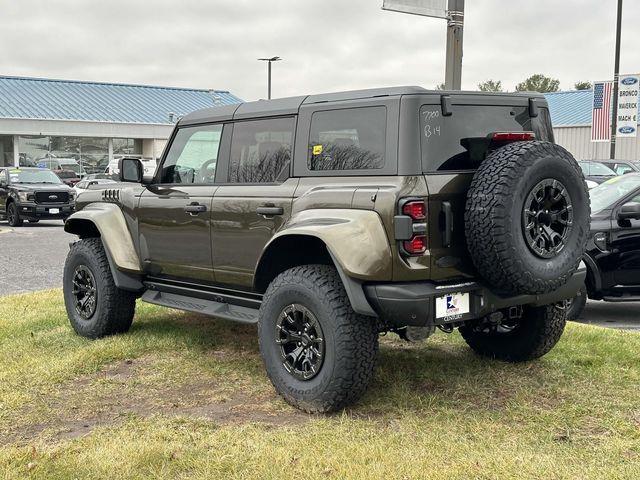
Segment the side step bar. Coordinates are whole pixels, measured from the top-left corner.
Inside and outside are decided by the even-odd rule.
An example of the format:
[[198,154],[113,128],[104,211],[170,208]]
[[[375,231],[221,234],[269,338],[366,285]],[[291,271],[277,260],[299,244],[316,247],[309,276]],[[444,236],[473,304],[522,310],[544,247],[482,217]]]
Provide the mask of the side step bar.
[[198,313],[238,322],[255,324],[258,320],[258,309],[249,307],[229,304],[207,299],[199,298],[172,293],[150,290],[148,290],[142,295],[141,300],[149,303],[176,309]]

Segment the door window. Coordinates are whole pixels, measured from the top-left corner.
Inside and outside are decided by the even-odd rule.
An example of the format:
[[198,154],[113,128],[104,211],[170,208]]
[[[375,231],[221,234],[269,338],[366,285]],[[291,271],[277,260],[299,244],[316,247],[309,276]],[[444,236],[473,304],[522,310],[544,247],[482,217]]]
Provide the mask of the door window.
[[294,118],[276,118],[270,119],[241,122],[235,123],[232,136],[229,172],[229,182],[236,183],[271,183],[285,180],[289,175],[294,128],[295,122]]
[[614,169],[617,175],[624,175],[624,174],[632,172],[633,170],[629,165],[620,163],[616,164]]
[[202,125],[204,126],[187,127],[181,128],[177,131],[162,167],[161,176],[161,183],[192,184],[209,184],[214,183],[219,148],[223,125]]
[[312,114],[308,159],[308,170],[366,170],[383,168],[385,164],[386,109],[383,105],[378,107],[365,107],[316,112]]

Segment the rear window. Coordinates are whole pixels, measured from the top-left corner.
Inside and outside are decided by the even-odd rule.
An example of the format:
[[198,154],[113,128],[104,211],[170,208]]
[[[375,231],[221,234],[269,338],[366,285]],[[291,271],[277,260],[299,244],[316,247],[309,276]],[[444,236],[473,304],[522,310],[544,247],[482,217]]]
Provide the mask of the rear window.
[[494,132],[514,132],[533,131],[537,140],[553,141],[553,133],[548,109],[540,107],[538,117],[530,118],[528,106],[476,106],[454,105],[450,116],[442,116],[440,105],[423,105],[420,111],[422,157],[423,171],[428,172],[452,170],[471,170],[477,168],[487,155],[489,143],[486,136]]

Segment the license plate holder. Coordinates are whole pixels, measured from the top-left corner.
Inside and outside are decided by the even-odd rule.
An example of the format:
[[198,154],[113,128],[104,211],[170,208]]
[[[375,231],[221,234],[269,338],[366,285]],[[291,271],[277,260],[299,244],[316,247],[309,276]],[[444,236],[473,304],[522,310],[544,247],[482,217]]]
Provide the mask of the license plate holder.
[[436,319],[441,319],[447,321],[453,321],[461,318],[470,312],[470,295],[467,291],[466,293],[450,293],[435,298],[435,305]]

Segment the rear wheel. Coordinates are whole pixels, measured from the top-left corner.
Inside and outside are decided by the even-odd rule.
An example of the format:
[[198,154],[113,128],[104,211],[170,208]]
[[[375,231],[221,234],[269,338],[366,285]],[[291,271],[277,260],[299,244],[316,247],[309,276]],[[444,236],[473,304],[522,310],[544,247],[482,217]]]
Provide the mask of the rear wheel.
[[466,342],[476,353],[492,358],[513,362],[518,362],[530,360],[543,356],[553,348],[560,338],[566,324],[567,314],[566,309],[560,308],[555,305],[548,305],[540,307],[523,307],[522,318],[514,319],[507,319],[507,317],[494,314],[484,318],[477,322],[460,327],[459,331]]
[[339,276],[334,268],[323,265],[308,265],[292,268],[279,275],[269,286],[264,296],[260,311],[259,334],[260,351],[269,377],[276,390],[290,404],[308,412],[328,412],[338,410],[357,400],[365,391],[373,375],[375,360],[378,347],[378,334],[375,319],[358,315],[353,311]]
[[9,225],[13,227],[17,227],[23,225],[23,220],[20,216],[16,203],[13,201],[7,206],[7,220]]
[[132,323],[135,310],[136,294],[117,288],[114,282],[106,254],[100,238],[89,238],[78,241],[72,245],[65,263],[63,279],[63,290],[66,309],[71,325],[79,335],[93,339],[128,331]]

